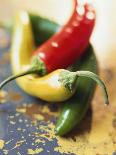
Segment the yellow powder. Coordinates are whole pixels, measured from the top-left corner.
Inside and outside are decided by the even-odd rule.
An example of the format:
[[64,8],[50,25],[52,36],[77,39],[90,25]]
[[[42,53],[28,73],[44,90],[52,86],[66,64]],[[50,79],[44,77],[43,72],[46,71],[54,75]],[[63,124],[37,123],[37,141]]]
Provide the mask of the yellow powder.
[[14,140],[12,139],[4,143],[7,144],[8,144],[12,141]]
[[22,113],[26,113],[26,108],[17,108],[16,111]]
[[56,118],[59,114],[59,111],[55,112],[51,112],[48,106],[47,107],[46,105],[42,107],[41,111],[44,113],[46,113],[52,116],[56,116]]
[[22,129],[21,128],[17,128],[17,131],[21,131]]
[[16,153],[19,155],[21,155],[21,153],[19,152]]
[[38,148],[34,150],[30,149],[28,149],[28,154],[33,155],[35,155],[42,152],[43,150],[43,148]]
[[1,139],[0,142],[0,149],[3,149],[5,142],[5,141]]
[[30,107],[30,109],[33,105],[34,104],[23,103],[23,107],[28,108],[26,107]]
[[5,103],[7,100],[7,92],[2,90],[0,90],[0,103]]
[[37,120],[35,120],[31,122],[33,126],[37,126]]
[[[90,132],[87,132],[86,130],[82,133],[78,134],[77,132],[77,136],[75,133],[75,140],[74,140],[70,137],[66,137],[66,138],[58,136],[55,136],[54,129],[55,125],[53,123],[49,122],[47,128],[44,126],[40,126],[38,127],[42,129],[40,130],[44,130],[48,133],[44,134],[35,134],[35,137],[44,138],[48,140],[49,141],[53,141],[53,139],[56,139],[57,141],[58,146],[54,148],[54,151],[62,153],[72,153],[80,155],[91,155],[99,153],[103,154],[106,152],[109,154],[113,153],[114,150],[115,152],[116,144],[116,131],[112,129],[111,124],[110,125],[112,117],[107,113],[109,117],[109,120],[106,116],[106,119],[107,121],[104,120],[101,124],[98,124],[97,130],[96,127],[96,123],[94,126],[94,122],[92,128]],[[104,135],[105,137],[103,138],[102,136],[102,140],[100,137],[99,141],[95,141],[97,140],[96,137],[97,136],[99,137],[101,135],[100,132],[100,130],[102,134],[103,132],[104,131],[103,137]],[[107,132],[110,131],[112,134],[112,138],[110,135],[110,137],[105,133],[109,133]],[[104,130],[104,126],[109,126],[109,130]],[[104,144],[107,142],[108,145]],[[40,142],[40,140],[35,141],[38,142],[36,141]],[[113,142],[114,140],[114,144]]]
[[26,140],[20,140],[22,141],[18,141],[15,146],[10,150],[12,150],[16,148],[21,146]]
[[34,114],[33,117],[38,120],[44,120],[44,117],[40,114]]
[[16,122],[10,121],[10,124],[14,124],[12,125],[16,124]]
[[40,139],[36,139],[35,142],[36,143],[44,143],[45,141]]
[[53,141],[53,138],[56,138],[54,131],[54,127],[55,127],[53,123],[51,122],[49,122],[47,126],[48,127],[43,126],[39,126],[40,130],[46,131],[47,134],[36,135],[36,136],[44,138],[50,141]]
[[10,152],[9,151],[4,149],[3,151],[5,155],[6,155]]
[[[112,154],[116,149],[116,130],[115,126],[112,125],[114,119],[116,119],[116,114],[114,117],[114,113],[116,113],[116,109],[115,98],[113,98],[112,102],[113,103],[106,107],[102,103],[103,101],[101,97],[99,92],[97,92],[97,96],[94,98],[98,98],[92,103],[92,114],[91,121],[86,123],[83,128],[84,121],[86,120],[84,120],[79,124],[79,128],[75,133],[73,138],[69,135],[66,137],[60,137],[55,135],[54,131],[55,125],[49,121],[47,122],[47,126],[41,125],[38,126],[38,121],[34,120],[33,122],[32,120],[32,125],[37,126],[40,130],[46,131],[44,135],[44,133],[33,133],[35,137],[33,144],[38,143],[42,143],[46,142],[46,140],[50,141],[54,141],[54,139],[56,139],[58,146],[54,148],[54,151],[59,152],[63,154],[64,153],[69,154],[67,153],[72,153],[80,155],[86,155],[105,154]],[[50,115],[54,117],[58,115],[58,113],[54,112],[50,112],[50,110],[48,106],[43,106],[41,109],[42,112]],[[42,148],[36,149],[38,148],[34,149],[36,150],[30,149],[27,150],[29,154],[33,155],[38,154],[44,150]],[[33,114],[34,118],[38,120],[42,120],[43,119],[40,114],[36,114],[37,112],[36,110]],[[90,116],[87,115],[86,118],[90,119]],[[88,129],[89,125],[91,127]],[[81,128],[83,130],[80,132]],[[26,110],[27,109],[23,110],[26,111]]]

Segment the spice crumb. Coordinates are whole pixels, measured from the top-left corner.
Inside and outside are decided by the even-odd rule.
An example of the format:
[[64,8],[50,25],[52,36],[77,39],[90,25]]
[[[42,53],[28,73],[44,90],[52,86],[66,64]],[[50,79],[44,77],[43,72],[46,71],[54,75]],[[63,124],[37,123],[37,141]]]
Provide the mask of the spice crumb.
[[28,149],[28,154],[33,155],[40,153],[43,151],[43,148],[38,148],[40,149],[34,149],[36,150],[30,149]]
[[0,149],[3,149],[5,142],[5,141],[1,139],[0,142]]

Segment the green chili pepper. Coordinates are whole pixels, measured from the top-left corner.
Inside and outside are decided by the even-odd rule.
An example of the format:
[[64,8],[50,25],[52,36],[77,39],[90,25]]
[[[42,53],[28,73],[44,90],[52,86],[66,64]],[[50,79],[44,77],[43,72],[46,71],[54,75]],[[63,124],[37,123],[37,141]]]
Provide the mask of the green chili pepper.
[[[56,124],[55,131],[56,134],[61,136],[65,135],[73,129],[82,119],[85,115],[87,111],[91,101],[95,88],[95,82],[90,79],[89,79],[82,77],[77,80],[77,88],[78,88],[75,94],[72,98],[65,102],[63,104],[62,110],[60,115],[58,119]],[[73,65],[70,69],[74,71],[79,70],[87,70],[91,71],[95,73],[98,71],[96,58],[94,54],[93,49],[90,45],[89,48],[87,50],[86,54],[82,57],[78,63]]]
[[[71,131],[82,119],[84,117],[87,110],[91,101],[92,96],[94,92],[95,87],[95,83],[93,80],[82,77],[77,80],[78,89],[74,96],[69,100],[63,103],[63,105],[61,113],[56,124],[56,126],[55,131],[57,135],[64,135]],[[38,45],[44,42],[45,41],[52,35],[57,31],[60,26],[57,24],[48,20],[49,19],[44,19],[36,15],[34,15],[30,14],[30,18],[32,25],[33,32],[36,45]],[[84,56],[79,61],[68,69],[72,71],[83,70],[87,70],[97,73],[97,64],[96,59],[91,46],[86,50],[88,50]],[[12,26],[9,27],[9,25],[5,25],[5,28],[11,31],[12,33]]]
[[47,40],[49,38],[55,33],[57,32],[60,26],[54,22],[44,18],[40,17],[40,16],[29,13],[29,16],[31,23],[34,36],[35,43],[37,46],[41,44]]

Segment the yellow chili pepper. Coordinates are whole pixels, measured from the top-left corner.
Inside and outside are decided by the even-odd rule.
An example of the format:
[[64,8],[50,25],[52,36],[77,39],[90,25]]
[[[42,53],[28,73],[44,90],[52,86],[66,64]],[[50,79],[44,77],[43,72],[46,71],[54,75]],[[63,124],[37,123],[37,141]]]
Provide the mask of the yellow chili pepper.
[[[46,101],[55,102],[64,101],[68,99],[73,95],[76,90],[77,82],[78,77],[81,76],[87,77],[92,79],[98,83],[100,85],[104,92],[105,99],[105,103],[108,104],[108,96],[107,91],[105,85],[101,79],[95,74],[91,72],[87,71],[81,71],[71,72],[63,69],[59,69],[43,77],[39,77],[36,73],[35,75],[37,69],[33,68],[31,65],[32,69],[31,70],[27,69],[30,68],[30,63],[32,54],[33,48],[34,47],[32,30],[28,14],[25,12],[21,12],[16,16],[13,40],[11,51],[12,51],[11,55],[13,72],[15,75],[12,76],[7,79],[0,84],[0,88],[1,88],[8,82],[18,77],[22,77],[18,79],[17,78],[17,82],[22,89],[29,94],[40,98]],[[34,65],[38,65],[35,60]],[[28,74],[34,74],[32,75],[26,75]],[[26,72],[25,70],[26,70],[30,70]],[[20,76],[25,76],[23,77]]]
[[[15,20],[13,38],[11,50],[11,55],[13,74],[18,74],[18,73],[26,70],[30,67],[29,65],[30,63],[34,45],[33,40],[33,36],[28,14],[25,12],[21,12],[17,14]],[[71,92],[66,88],[64,87],[62,83],[58,81],[59,73],[60,75],[61,70],[57,70],[43,77],[36,76],[32,75],[27,75],[23,77],[21,77],[16,80],[18,84],[23,90],[29,94],[40,98],[46,101],[57,101],[55,102],[63,101],[69,98],[73,95],[75,90]]]

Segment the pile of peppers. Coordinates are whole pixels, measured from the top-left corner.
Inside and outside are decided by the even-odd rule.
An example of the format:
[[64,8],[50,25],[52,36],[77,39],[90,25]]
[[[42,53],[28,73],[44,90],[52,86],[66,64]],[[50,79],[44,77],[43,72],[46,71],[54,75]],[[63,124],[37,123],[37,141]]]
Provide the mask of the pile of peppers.
[[[95,23],[95,13],[93,7],[88,4],[81,4],[77,3],[77,0],[73,0],[74,2],[74,9],[72,15],[66,25],[62,26],[62,27],[55,23],[47,19],[42,18],[36,15],[31,14],[24,11],[17,13],[15,20],[13,29],[13,33],[11,49],[11,58],[12,70],[14,75],[5,80],[0,84],[1,89],[5,84],[14,79],[16,79],[19,86],[26,92],[31,95],[38,97],[43,100],[50,102],[58,102],[62,103],[62,110],[56,124],[55,131],[56,134],[62,136],[66,134],[72,130],[82,119],[87,111],[89,104],[94,92],[95,86],[95,81],[100,85],[103,91],[105,98],[105,103],[108,104],[108,96],[106,88],[104,83],[97,75],[97,63],[95,55],[94,55],[92,46],[88,43]],[[94,81],[90,80],[93,79]]]

